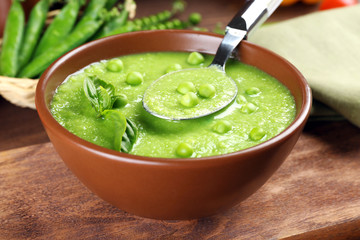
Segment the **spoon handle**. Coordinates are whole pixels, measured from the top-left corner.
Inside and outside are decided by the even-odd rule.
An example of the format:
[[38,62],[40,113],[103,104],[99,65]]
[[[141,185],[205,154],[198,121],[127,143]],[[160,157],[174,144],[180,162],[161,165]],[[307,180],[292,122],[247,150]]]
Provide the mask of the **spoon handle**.
[[224,71],[225,67],[225,64],[228,59],[233,51],[246,36],[257,26],[261,25],[276,9],[280,4],[283,0],[250,0],[245,3],[243,7],[233,18],[226,27],[225,31],[225,35],[217,51],[213,61],[210,65],[215,65],[220,66]]

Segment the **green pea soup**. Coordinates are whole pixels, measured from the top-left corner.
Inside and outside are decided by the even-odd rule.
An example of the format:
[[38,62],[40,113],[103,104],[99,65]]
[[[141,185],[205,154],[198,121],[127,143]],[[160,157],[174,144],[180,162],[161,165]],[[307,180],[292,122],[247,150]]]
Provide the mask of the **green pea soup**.
[[[88,141],[106,148],[114,149],[114,129],[117,125],[105,120],[96,111],[84,92],[84,80],[90,76],[95,76],[105,82],[114,86],[115,93],[120,96],[121,103],[113,108],[119,112],[133,123],[138,130],[138,135],[131,149],[130,154],[153,157],[173,158],[178,157],[204,157],[230,153],[251,147],[263,142],[277,135],[287,127],[295,118],[296,108],[293,97],[288,89],[273,77],[256,68],[234,60],[227,61],[226,74],[234,80],[238,88],[238,93],[235,100],[225,108],[213,114],[200,118],[188,120],[167,120],[156,117],[148,113],[142,106],[142,100],[146,89],[157,79],[169,72],[182,69],[193,68],[204,68],[211,63],[213,56],[209,55],[202,55],[203,59],[199,61],[189,61],[189,53],[181,52],[157,52],[155,53],[144,53],[124,56],[91,64],[83,69],[71,75],[58,87],[51,103],[51,111],[54,117],[61,125],[74,134]],[[171,99],[164,99],[177,107],[190,108],[193,104],[190,99],[188,107],[181,103],[183,96],[191,92],[192,97],[198,98],[203,101],[210,100],[218,93],[222,91],[216,83],[210,87],[191,79],[182,79],[177,83],[172,84],[163,89],[171,92]],[[160,99],[164,94],[158,93]]]

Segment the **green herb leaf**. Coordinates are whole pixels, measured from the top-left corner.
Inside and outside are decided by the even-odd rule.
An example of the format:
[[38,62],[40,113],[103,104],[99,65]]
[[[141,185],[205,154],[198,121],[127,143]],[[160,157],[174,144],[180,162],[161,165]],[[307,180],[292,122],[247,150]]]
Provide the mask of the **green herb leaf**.
[[127,124],[126,119],[122,113],[118,111],[114,110],[105,110],[103,114],[103,115],[105,122],[106,128],[111,130],[113,137],[113,149],[117,151],[121,151],[121,147],[123,135],[125,134]]
[[87,77],[84,80],[84,87],[83,85],[84,92],[86,96],[91,103],[94,108],[95,108],[96,112],[100,113],[100,108],[98,92],[96,89],[96,87],[92,79]]
[[115,87],[111,84],[104,81],[94,76],[92,76],[84,79],[84,92],[87,98],[88,98],[100,118],[100,116],[104,114],[102,113],[106,110],[112,109],[115,101],[119,98],[115,95]]
[[102,87],[107,91],[110,96],[113,96],[115,93],[115,89],[113,85],[109,83],[107,83],[104,81],[96,77],[92,77],[93,80],[96,87],[97,88]]
[[111,98],[107,90],[101,86],[99,86],[98,90],[97,88],[99,99],[100,111],[102,112],[107,109],[111,109],[112,107],[112,103]]
[[125,118],[123,114],[119,111],[115,110],[105,110],[103,115],[107,129],[111,129],[114,133],[113,144],[113,149],[117,151],[125,152],[126,153],[130,152],[137,139],[138,130],[134,123],[130,120]]
[[112,109],[114,107],[124,107],[127,103],[127,99],[125,95],[115,95],[115,89],[113,85],[106,82],[96,77],[88,77],[84,79],[84,92],[87,97],[98,114],[98,117],[103,117],[104,121],[103,130],[108,137],[113,137],[113,149],[119,151],[127,153],[130,152],[137,139],[138,130],[135,124],[130,120],[124,117],[124,116],[120,111]]
[[123,136],[122,135],[121,147],[121,151],[126,153],[130,152],[137,139],[138,134],[138,130],[134,123],[131,120],[127,119],[126,118],[126,123],[127,123],[125,132]]

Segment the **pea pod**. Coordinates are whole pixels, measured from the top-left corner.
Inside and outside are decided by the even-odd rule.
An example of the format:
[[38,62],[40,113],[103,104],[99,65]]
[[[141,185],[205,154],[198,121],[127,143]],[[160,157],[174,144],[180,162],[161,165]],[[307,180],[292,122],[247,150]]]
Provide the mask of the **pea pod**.
[[135,19],[134,22],[136,24],[142,27],[144,27],[158,24],[168,20],[172,17],[173,17],[174,13],[167,10],[166,10],[153,15],[151,15],[140,18]]
[[143,27],[142,30],[155,30],[172,29],[182,29],[186,28],[189,24],[187,22],[179,20],[180,19],[172,19],[174,20],[163,22],[164,23],[159,23],[154,25],[148,26]]
[[51,48],[57,45],[62,42],[65,37],[70,33],[73,28],[78,15],[79,9],[81,4],[79,0],[70,0],[62,9],[58,15],[54,19],[45,32],[38,45],[33,56],[36,57],[47,51]]
[[104,7],[107,2],[107,0],[90,0],[90,1],[85,10],[84,15],[85,16],[93,16],[91,17],[95,18],[97,17],[100,10],[104,8]]
[[39,38],[44,26],[47,14],[49,7],[49,0],[40,0],[34,7],[31,11],[28,21],[26,25],[24,35],[24,39],[21,48],[19,58],[19,64],[20,68],[26,64],[30,59],[33,53]]
[[24,78],[32,78],[38,76],[54,61],[62,55],[74,48],[82,44],[88,40],[97,30],[101,26],[103,22],[96,20],[91,21],[87,21],[86,24],[78,25],[76,27],[65,39],[56,46],[50,49],[49,51],[42,54],[33,59],[29,64],[25,66],[21,72],[20,71],[19,77]]
[[107,0],[90,0],[85,10],[83,15],[78,24],[82,24],[81,25],[88,21],[94,20],[100,17],[101,10],[103,10]]
[[117,28],[119,28],[125,25],[128,17],[129,13],[126,9],[123,9],[120,14],[120,15],[112,19],[108,22],[104,24],[94,37],[94,39],[98,39],[104,37],[109,33]]
[[124,25],[118,27],[107,33],[101,36],[104,37],[110,36],[114,35],[129,32],[137,31],[142,29],[132,21],[126,21],[128,22]]
[[173,20],[148,26],[140,26],[133,21],[129,21],[124,25],[114,29],[103,36],[104,37],[110,36],[123,33],[136,31],[145,30],[152,30],[173,29],[183,29],[187,27],[189,23],[180,20],[178,19],[173,19]]
[[17,72],[19,67],[18,62],[19,51],[20,49],[23,36],[24,27],[25,23],[25,18],[23,9],[19,1],[15,0],[12,4],[9,10],[4,32],[2,50],[0,58],[0,65],[1,69],[0,73],[5,76],[14,77]]
[[173,7],[171,11],[167,10],[162,11],[156,14],[151,15],[125,22],[118,20],[113,23],[109,23],[110,27],[104,27],[104,30],[101,31],[101,33],[96,34],[95,38],[97,39],[108,36],[129,32],[142,30],[157,29],[174,29],[172,28],[181,29],[187,27],[187,24],[177,19],[170,21],[171,18],[178,13],[184,11],[185,6],[185,2],[181,0],[177,0],[173,2]]
[[109,10],[113,8],[114,6],[118,1],[119,0],[107,0],[106,5],[105,3],[105,8]]

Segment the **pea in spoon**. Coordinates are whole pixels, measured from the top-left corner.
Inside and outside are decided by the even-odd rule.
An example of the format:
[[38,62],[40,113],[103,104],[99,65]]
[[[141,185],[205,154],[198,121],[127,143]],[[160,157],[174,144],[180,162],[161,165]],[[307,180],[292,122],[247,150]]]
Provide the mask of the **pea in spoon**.
[[[234,80],[226,75],[225,70],[225,64],[241,41],[257,26],[264,22],[276,9],[280,4],[282,0],[251,0],[246,2],[242,8],[233,18],[227,26],[225,31],[225,35],[219,46],[212,62],[207,68],[193,68],[176,71],[168,73],[153,82],[146,90],[143,99],[143,106],[146,111],[157,117],[170,120],[185,120],[203,117],[216,112],[226,107],[236,98],[238,90],[237,86]],[[195,86],[197,86],[200,97],[197,96]],[[191,82],[186,80],[191,78]]]

